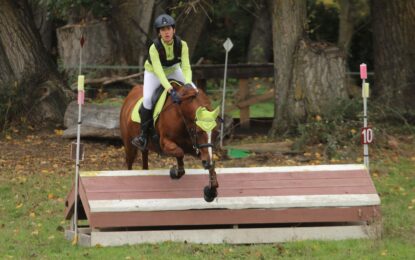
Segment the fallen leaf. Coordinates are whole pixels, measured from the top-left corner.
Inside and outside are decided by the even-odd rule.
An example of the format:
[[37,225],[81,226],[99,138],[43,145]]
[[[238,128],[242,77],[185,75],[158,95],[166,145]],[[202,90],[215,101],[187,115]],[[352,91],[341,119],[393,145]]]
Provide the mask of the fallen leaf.
[[64,130],[55,129],[54,131],[57,136],[62,136],[64,132]]
[[32,212],[28,215],[32,218],[33,218],[37,215],[33,212]]
[[22,207],[23,205],[23,203],[21,203],[17,205],[16,208],[17,209]]

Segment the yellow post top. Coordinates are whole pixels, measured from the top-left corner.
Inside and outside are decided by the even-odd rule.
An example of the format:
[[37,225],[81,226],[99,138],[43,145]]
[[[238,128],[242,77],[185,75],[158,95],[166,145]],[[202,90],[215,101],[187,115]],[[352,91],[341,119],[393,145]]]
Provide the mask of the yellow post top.
[[84,75],[79,75],[78,78],[78,91],[84,91],[84,87],[85,77]]
[[369,96],[369,83],[364,83],[362,89],[362,97],[364,98],[368,98]]

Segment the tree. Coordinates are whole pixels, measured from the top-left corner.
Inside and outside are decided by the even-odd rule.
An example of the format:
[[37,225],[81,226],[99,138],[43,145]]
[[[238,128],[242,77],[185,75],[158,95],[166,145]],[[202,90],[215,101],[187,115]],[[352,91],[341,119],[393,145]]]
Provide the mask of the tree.
[[63,86],[60,81],[55,65],[42,44],[40,36],[35,27],[34,21],[27,0],[4,0],[0,2],[0,57],[1,61],[0,78],[0,82],[3,86],[0,91],[4,91],[8,94],[13,91],[13,88],[19,88],[21,95],[19,98],[20,103],[14,105],[27,114],[27,115],[34,123],[38,123],[46,121],[59,122],[63,122],[63,115],[68,101],[68,97]]
[[306,20],[306,0],[277,0],[271,1],[272,19],[273,51],[274,55],[275,87],[276,92],[275,105],[275,116],[271,133],[273,135],[280,131],[284,131],[288,129],[290,124],[289,113],[287,105],[289,101],[287,99],[293,71],[294,62],[293,58],[297,44],[302,38],[305,30]]
[[189,49],[189,55],[192,56],[195,50],[200,37],[205,26],[206,22],[208,18],[208,12],[211,8],[212,0],[204,0],[202,1],[191,1],[187,4],[183,6],[179,6],[179,11],[180,13],[176,19],[177,23],[177,34],[181,37],[187,42]]
[[[370,13],[369,6],[369,2],[366,0],[338,0],[339,4],[339,24],[337,45],[347,54],[349,58],[352,58],[347,62],[352,66],[352,70],[357,70],[360,58],[358,53],[352,49],[352,39],[355,45],[360,43],[355,41],[361,41],[363,46],[359,49],[364,52],[371,48],[370,43],[366,40],[359,39],[359,34],[365,34],[364,30],[368,27],[369,21],[368,14]],[[365,62],[371,63],[371,57],[366,53],[361,56],[365,57]]]
[[275,78],[274,83],[275,87],[275,115],[270,135],[272,136],[289,131],[299,123],[304,122],[312,116],[325,113],[326,109],[342,98],[347,96],[345,75],[346,69],[345,58],[342,51],[338,48],[325,43],[311,42],[306,35],[306,0],[274,0],[272,4],[272,24],[273,46]]
[[114,0],[113,11],[112,15],[117,26],[115,30],[119,32],[121,38],[120,42],[123,48],[124,57],[129,65],[143,65],[145,57],[146,57],[148,48],[148,41],[152,34],[151,27],[152,29],[152,16],[154,5],[154,0]]
[[264,63],[269,62],[272,55],[272,43],[271,24],[271,13],[267,4],[267,1],[263,0],[257,2],[258,3],[255,14],[255,21],[252,28],[249,44],[247,57],[247,61],[251,63]]
[[371,0],[371,6],[373,17],[373,26],[375,78],[375,86],[373,89],[377,92],[379,97],[384,101],[386,106],[405,111],[414,111],[415,89],[415,29],[415,0],[390,1],[386,0]]

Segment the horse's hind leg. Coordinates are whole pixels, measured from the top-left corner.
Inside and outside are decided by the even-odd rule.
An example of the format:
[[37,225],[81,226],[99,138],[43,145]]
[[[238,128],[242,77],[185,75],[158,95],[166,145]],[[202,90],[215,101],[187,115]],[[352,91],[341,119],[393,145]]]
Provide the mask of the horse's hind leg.
[[143,170],[147,170],[149,169],[148,164],[148,150],[144,150],[141,152],[142,156],[142,168]]
[[131,145],[132,144],[126,144],[128,145],[124,145],[125,149],[125,151],[126,157],[125,157],[128,170],[132,170],[132,166],[137,156],[137,148]]
[[170,175],[172,179],[178,179],[182,177],[185,173],[184,165],[183,156],[179,157],[176,157],[177,161],[177,167],[175,166],[171,167],[170,170]]

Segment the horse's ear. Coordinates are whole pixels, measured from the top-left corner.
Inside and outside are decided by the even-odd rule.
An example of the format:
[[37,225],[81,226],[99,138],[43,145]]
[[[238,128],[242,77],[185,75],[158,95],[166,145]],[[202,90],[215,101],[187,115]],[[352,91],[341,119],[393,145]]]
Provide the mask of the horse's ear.
[[219,106],[215,108],[212,112],[214,116],[215,119],[219,114],[219,109],[220,111]]

